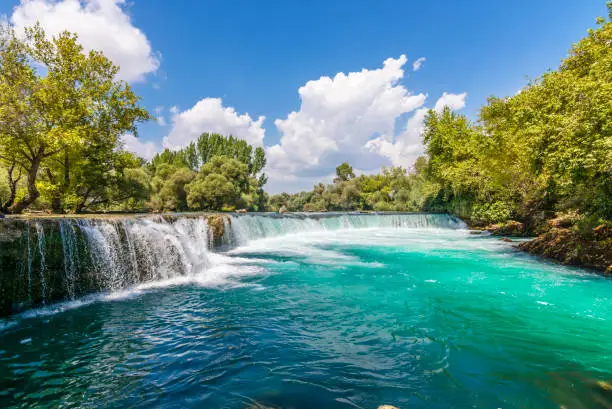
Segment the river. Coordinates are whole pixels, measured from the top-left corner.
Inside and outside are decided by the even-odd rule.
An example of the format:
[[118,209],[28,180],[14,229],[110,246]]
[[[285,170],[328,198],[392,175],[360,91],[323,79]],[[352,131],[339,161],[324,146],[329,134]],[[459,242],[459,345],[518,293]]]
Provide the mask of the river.
[[[172,224],[153,219],[121,223],[126,232],[119,241],[108,222],[80,222],[78,226],[90,248],[89,261],[103,275],[101,292],[78,297],[80,253],[74,249],[73,226],[63,226],[64,276],[62,284],[70,298],[0,320],[0,407],[158,408],[375,408],[382,403],[407,408],[612,408],[612,393],[601,382],[612,381],[612,281],[588,271],[556,265],[524,254],[497,238],[471,234],[459,220],[443,215],[328,215],[319,217],[232,216],[224,245],[213,251],[204,218],[182,219]],[[39,248],[50,244],[32,239],[32,252]]]

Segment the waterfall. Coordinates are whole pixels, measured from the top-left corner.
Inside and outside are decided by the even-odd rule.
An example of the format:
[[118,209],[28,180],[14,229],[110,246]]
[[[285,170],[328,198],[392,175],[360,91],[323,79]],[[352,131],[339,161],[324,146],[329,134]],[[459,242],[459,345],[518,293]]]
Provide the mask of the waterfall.
[[76,295],[75,284],[79,267],[79,263],[76,232],[75,231],[74,224],[68,221],[62,220],[60,222],[60,233],[63,253],[64,273],[65,275],[66,291],[70,299],[74,299]]
[[26,258],[27,258],[26,262],[27,276],[27,297],[28,301],[32,302],[32,290],[31,292],[32,284],[32,269],[33,259],[31,246],[30,229],[30,224],[31,223],[27,222],[25,231],[26,243],[25,243],[27,251]]
[[100,288],[113,290],[123,288],[141,282],[172,278],[181,275],[191,275],[204,271],[208,263],[209,239],[208,225],[205,218],[181,218],[169,223],[163,217],[127,220],[78,220],[78,226],[86,241],[92,266],[100,280]]
[[40,268],[39,268],[41,288],[42,302],[44,304],[46,304],[47,298],[47,286],[46,279],[47,267],[45,257],[45,250],[46,246],[45,241],[45,235],[43,227],[40,223],[36,222],[35,226],[37,233],[37,245],[39,252]]
[[209,271],[216,275],[213,260],[220,261],[222,257],[212,257],[210,252],[244,244],[252,240],[282,235],[355,229],[382,228],[443,229],[458,229],[466,227],[459,219],[447,215],[433,214],[406,214],[392,213],[362,214],[330,213],[312,214],[298,213],[285,215],[270,214],[222,215],[195,214],[154,216],[73,218],[41,218],[33,222],[14,220],[21,239],[14,242],[13,247],[0,247],[0,262],[14,277],[4,276],[0,284],[10,284],[9,296],[0,299],[0,314],[6,314],[56,301],[71,300],[93,292],[121,290],[141,283],[171,279],[182,276],[194,276]]
[[239,215],[231,216],[231,228],[226,232],[230,234],[227,240],[234,245],[241,245],[251,240],[288,234],[328,231],[345,229],[382,228],[443,229],[461,229],[466,227],[465,223],[457,218],[446,214],[396,213],[356,214],[336,213],[320,213],[316,214],[294,213],[289,215],[264,214],[260,215]]

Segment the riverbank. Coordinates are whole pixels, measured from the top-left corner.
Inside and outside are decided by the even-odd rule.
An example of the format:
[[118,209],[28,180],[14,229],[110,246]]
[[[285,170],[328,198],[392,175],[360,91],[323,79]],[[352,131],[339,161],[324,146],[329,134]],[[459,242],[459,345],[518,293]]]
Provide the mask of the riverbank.
[[541,256],[558,261],[563,264],[590,268],[608,274],[612,274],[612,229],[605,225],[601,225],[589,231],[587,236],[569,228],[553,228],[547,232],[538,236],[533,240],[521,243],[516,247],[531,254]]
[[[513,237],[528,237],[533,239],[519,243],[517,248],[530,254],[559,262],[566,265],[588,268],[606,274],[612,274],[612,228],[606,224],[601,224],[593,228],[580,228],[566,218],[555,218],[547,221],[534,229],[527,228],[523,223],[512,221],[488,226],[480,229],[488,231],[493,235],[506,238]],[[470,225],[468,220],[466,224]]]

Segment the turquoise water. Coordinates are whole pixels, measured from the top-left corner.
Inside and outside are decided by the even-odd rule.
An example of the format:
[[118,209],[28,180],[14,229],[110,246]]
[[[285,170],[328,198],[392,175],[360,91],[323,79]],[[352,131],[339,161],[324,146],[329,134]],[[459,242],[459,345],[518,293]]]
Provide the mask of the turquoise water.
[[0,403],[1,407],[182,408],[375,408],[383,403],[405,408],[611,408],[612,397],[595,382],[612,380],[612,280],[585,271],[558,266],[523,255],[499,239],[470,235],[468,231],[445,228],[365,227],[354,230],[306,231],[257,240],[254,232],[241,234],[241,246],[222,254],[210,254],[209,268],[195,276],[181,277],[28,312],[0,323]]

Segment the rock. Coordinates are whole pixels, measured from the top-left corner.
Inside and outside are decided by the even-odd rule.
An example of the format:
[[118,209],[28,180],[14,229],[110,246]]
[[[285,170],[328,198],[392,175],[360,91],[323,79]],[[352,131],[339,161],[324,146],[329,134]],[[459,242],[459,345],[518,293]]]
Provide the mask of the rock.
[[596,384],[601,390],[608,392],[612,392],[612,382],[601,381],[597,381]]
[[603,240],[612,238],[612,228],[604,224],[594,227],[593,232],[594,236],[599,240]]
[[379,409],[400,409],[396,407],[391,405],[382,405],[377,408]]
[[283,207],[282,205],[278,212],[281,214],[289,213],[288,212],[288,210],[284,204]]
[[502,241],[511,243],[514,241],[506,237],[503,237],[499,240],[503,240]]
[[247,209],[240,209],[236,210],[236,213],[246,213],[248,212]]
[[504,223],[492,225],[486,228],[491,232],[492,235],[501,236],[523,236],[526,232],[524,224],[516,221],[509,221]]
[[218,242],[223,238],[225,231],[225,216],[221,214],[215,214],[208,216],[207,221],[208,221],[208,225],[213,235],[213,241]]
[[606,237],[608,233],[602,229],[596,233],[588,235],[584,235],[579,232],[572,229],[560,228],[554,228],[549,231],[539,236],[533,240],[518,244],[518,248],[532,254],[542,256],[559,261],[563,264],[587,267],[595,269],[603,273],[608,272],[612,273],[612,246],[611,239]]
[[565,213],[567,214],[562,214],[548,221],[549,226],[553,228],[568,228],[575,224],[579,217],[576,213]]
[[480,230],[470,230],[469,233],[473,235],[478,235],[482,234],[482,231]]

